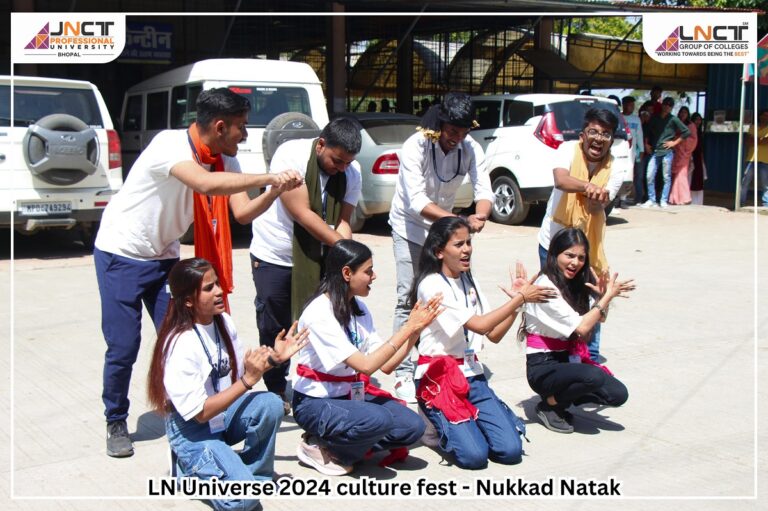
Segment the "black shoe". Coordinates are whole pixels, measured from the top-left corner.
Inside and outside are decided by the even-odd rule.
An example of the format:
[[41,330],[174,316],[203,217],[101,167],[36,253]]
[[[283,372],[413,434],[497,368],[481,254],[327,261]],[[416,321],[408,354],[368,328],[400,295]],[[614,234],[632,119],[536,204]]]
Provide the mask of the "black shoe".
[[566,414],[570,415],[564,410],[550,406],[544,401],[542,401],[536,405],[536,411],[537,415],[541,420],[544,426],[548,429],[555,432],[567,434],[567,433],[571,433],[575,430],[567,418]]
[[107,452],[108,456],[120,458],[133,456],[134,452],[133,446],[128,433],[128,429],[125,420],[119,420],[107,424]]
[[291,411],[291,403],[288,401],[284,392],[280,393],[276,393],[281,399],[283,402],[284,417],[290,415]]

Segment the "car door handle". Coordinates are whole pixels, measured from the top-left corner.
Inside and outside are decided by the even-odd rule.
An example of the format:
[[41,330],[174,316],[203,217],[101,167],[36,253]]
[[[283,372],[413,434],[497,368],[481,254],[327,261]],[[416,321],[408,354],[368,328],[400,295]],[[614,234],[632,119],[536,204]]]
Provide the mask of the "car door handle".
[[488,136],[483,138],[485,139],[483,140],[487,140],[492,141],[497,139],[497,136]]

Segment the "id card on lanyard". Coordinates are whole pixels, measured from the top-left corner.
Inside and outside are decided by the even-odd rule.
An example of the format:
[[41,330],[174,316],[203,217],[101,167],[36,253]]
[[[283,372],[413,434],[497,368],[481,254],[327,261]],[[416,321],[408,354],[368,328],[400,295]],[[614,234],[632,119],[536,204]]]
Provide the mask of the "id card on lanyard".
[[[203,348],[212,370],[209,376],[211,380],[212,387],[215,393],[219,393],[219,379],[229,374],[231,370],[228,362],[226,365],[226,374],[221,374],[223,371],[222,362],[221,345],[217,327],[214,325],[215,338],[217,347],[218,360],[216,365],[214,365],[212,357],[196,325],[194,328]],[[208,421],[210,432],[213,434],[221,432],[226,428],[225,421],[225,413],[220,413]]]

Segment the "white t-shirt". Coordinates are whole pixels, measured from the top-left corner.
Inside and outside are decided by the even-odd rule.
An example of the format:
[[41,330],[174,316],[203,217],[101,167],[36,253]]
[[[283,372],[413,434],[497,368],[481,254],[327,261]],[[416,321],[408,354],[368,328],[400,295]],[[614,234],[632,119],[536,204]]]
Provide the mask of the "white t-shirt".
[[632,146],[632,153],[634,156],[633,162],[640,161],[643,151],[644,138],[642,122],[638,115],[633,113],[633,114],[624,116],[625,121],[631,132],[633,137]]
[[[553,186],[551,195],[548,201],[545,215],[543,219],[541,227],[538,234],[538,242],[544,249],[548,250],[550,243],[552,237],[564,228],[563,226],[553,220],[553,216],[564,192]],[[609,194],[609,200],[613,200],[616,196],[622,184],[624,173],[618,170],[614,160],[606,187]],[[561,168],[570,169],[571,164],[574,154],[572,149],[564,151],[559,151],[557,156],[558,160],[553,168]]]
[[[447,211],[452,211],[457,191],[468,173],[473,186],[474,201],[485,200],[493,201],[494,197],[482,147],[468,135],[459,145],[445,154],[438,143],[433,143],[419,131],[406,140],[400,152],[400,169],[390,210],[389,221],[393,231],[402,237],[412,242],[423,245],[432,222],[422,216],[421,212],[430,202]],[[461,152],[461,162],[457,161]]]
[[[292,267],[293,218],[283,204],[279,197],[263,214],[255,219],[252,224],[253,235],[249,252],[259,259],[277,265]],[[294,170],[304,177],[306,173],[310,151],[314,150],[312,145],[313,139],[288,140],[279,146],[270,164],[270,172],[276,173],[288,170]],[[346,180],[346,190],[344,198],[345,203],[356,206],[360,196],[362,185],[361,175],[357,161],[353,161],[345,170]],[[323,190],[330,176],[321,171],[319,175]]]
[[[134,164],[122,188],[110,201],[103,213],[100,227],[94,246],[103,251],[138,260],[158,260],[179,258],[179,239],[193,222],[193,191],[169,173],[171,168],[179,162],[195,160],[189,144],[186,130],[168,130],[158,133]],[[225,171],[240,173],[238,159],[222,155]]]
[[[166,393],[176,410],[187,421],[200,413],[207,398],[215,394],[211,377],[213,367],[210,362],[221,367],[232,367],[223,339],[219,333],[220,342],[218,346],[213,322],[208,325],[197,324],[195,329],[185,331],[172,340],[166,359],[165,371],[163,380]],[[244,373],[243,362],[244,353],[231,318],[228,314],[223,313],[222,317],[233,344],[237,360],[235,369],[237,378]],[[231,386],[231,373],[218,380],[219,393]],[[203,342],[207,348],[210,360],[203,346]],[[221,364],[217,364],[221,356]]]
[[[364,354],[372,353],[384,342],[376,332],[369,309],[358,298],[357,302],[363,313],[362,317],[353,315],[345,331],[335,317],[330,299],[325,295],[320,295],[307,305],[299,319],[299,329],[309,327],[309,343],[295,356],[296,364],[302,364],[316,371],[337,376],[349,376],[357,374],[354,369],[344,364],[345,360],[358,351]],[[350,394],[351,386],[350,382],[318,382],[305,377],[298,376],[293,386],[294,390],[310,396],[322,398],[346,396]]]
[[[526,303],[524,308],[526,331],[533,334],[563,340],[569,339],[582,320],[582,316],[571,307],[557,290],[557,296],[545,303]],[[558,290],[546,275],[542,274],[536,279],[535,284],[539,286],[548,286]],[[527,347],[525,352],[530,353],[542,352],[550,350]],[[590,297],[590,304],[595,301]]]
[[[418,346],[419,354],[432,357],[446,355],[456,358],[464,358],[466,349],[472,349],[476,355],[482,351],[484,336],[468,330],[465,338],[464,325],[473,315],[481,315],[491,311],[490,307],[477,284],[473,284],[465,273],[457,279],[446,277],[439,273],[429,275],[419,284],[417,294],[420,301],[424,304],[437,293],[442,292],[443,296],[442,306],[446,309],[435,320],[422,331]],[[459,365],[466,377],[484,374],[482,364],[478,361],[470,366],[463,364]],[[427,368],[427,363],[417,367],[414,379],[420,379]]]

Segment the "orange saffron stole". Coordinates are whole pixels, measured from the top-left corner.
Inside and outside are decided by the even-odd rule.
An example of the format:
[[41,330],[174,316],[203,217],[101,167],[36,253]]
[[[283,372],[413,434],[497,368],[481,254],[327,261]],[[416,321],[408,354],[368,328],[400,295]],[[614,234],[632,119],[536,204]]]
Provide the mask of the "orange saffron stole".
[[[224,296],[224,303],[228,313],[230,309],[227,296],[233,291],[232,257],[232,247],[229,220],[228,196],[209,196],[193,192],[194,218],[194,237],[195,257],[204,258],[210,262],[217,274]],[[201,142],[196,123],[192,123],[188,132],[195,149],[198,163],[212,165],[211,170],[215,172],[223,172],[225,168],[221,154],[212,155],[210,148]]]

